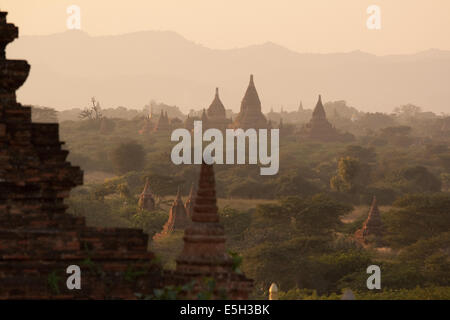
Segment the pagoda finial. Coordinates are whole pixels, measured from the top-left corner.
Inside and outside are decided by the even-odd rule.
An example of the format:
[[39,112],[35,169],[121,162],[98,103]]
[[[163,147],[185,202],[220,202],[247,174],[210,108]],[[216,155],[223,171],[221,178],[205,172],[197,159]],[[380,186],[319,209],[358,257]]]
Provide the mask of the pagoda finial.
[[321,118],[326,119],[326,115],[322,102],[321,95],[319,94],[318,100],[315,108],[313,111],[313,118]]
[[203,162],[201,166],[200,179],[199,177],[198,188],[193,211],[191,216],[192,222],[185,230],[184,241],[184,248],[176,260],[177,264],[176,270],[183,273],[190,274],[233,273],[231,257],[228,255],[225,244],[226,239],[223,226],[219,221],[219,216],[216,201],[215,183],[213,165],[209,165]]
[[254,85],[254,78],[252,73],[250,76],[250,85]]
[[216,88],[215,94],[218,98],[219,94],[219,89],[217,86]]
[[207,116],[206,111],[207,110],[203,109],[201,118],[203,122],[207,121]]

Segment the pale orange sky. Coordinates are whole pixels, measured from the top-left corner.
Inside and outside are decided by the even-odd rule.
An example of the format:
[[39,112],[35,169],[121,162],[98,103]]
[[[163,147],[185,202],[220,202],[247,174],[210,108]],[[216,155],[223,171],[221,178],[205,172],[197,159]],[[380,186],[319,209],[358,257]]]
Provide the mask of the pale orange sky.
[[[67,8],[71,3],[81,7],[82,29],[92,35],[119,34],[144,30],[167,30],[176,31],[188,39],[212,48],[233,48],[271,41],[299,52],[343,52],[359,50],[381,55],[386,54],[411,53],[432,48],[450,50],[450,0],[240,0],[44,0],[0,0],[0,9],[9,11],[8,20],[19,26],[22,35],[58,33],[66,30]],[[368,30],[366,26],[368,15],[365,10],[371,4],[379,5],[381,9],[381,30]]]

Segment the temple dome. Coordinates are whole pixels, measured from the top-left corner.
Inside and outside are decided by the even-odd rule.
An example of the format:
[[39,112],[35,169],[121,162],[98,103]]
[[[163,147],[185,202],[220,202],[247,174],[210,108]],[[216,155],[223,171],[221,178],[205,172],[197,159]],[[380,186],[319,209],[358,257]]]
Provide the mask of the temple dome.
[[210,118],[214,118],[225,119],[226,117],[226,113],[225,108],[219,97],[219,90],[217,87],[214,99],[211,104],[207,110],[207,116]]

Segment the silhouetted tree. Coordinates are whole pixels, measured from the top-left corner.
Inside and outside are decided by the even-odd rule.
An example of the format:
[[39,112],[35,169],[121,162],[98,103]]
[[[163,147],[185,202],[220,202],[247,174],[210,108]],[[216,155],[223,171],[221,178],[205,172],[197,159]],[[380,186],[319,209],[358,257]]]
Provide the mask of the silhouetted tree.
[[92,105],[93,106],[86,108],[79,114],[79,118],[82,119],[99,120],[103,118],[101,111],[100,102],[96,101],[95,97],[91,98]]

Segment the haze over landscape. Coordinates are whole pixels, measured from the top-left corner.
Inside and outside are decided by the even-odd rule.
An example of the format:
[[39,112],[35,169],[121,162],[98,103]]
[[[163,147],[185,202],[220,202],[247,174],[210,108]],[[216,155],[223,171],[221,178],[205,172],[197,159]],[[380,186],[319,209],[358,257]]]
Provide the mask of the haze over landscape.
[[102,102],[102,106],[115,107],[141,108],[152,99],[179,106],[182,111],[208,107],[216,86],[221,87],[221,94],[225,107],[237,111],[250,74],[255,74],[255,82],[261,96],[263,111],[268,112],[270,108],[290,110],[296,109],[301,99],[305,108],[313,108],[318,94],[322,94],[325,100],[346,100],[348,104],[364,111],[377,111],[390,112],[396,106],[411,103],[436,113],[449,111],[450,92],[447,87],[450,82],[450,51],[430,50],[415,54],[378,56],[358,51],[330,54],[318,54],[298,53],[271,42],[236,49],[222,50],[204,47],[186,39],[174,32],[151,31],[131,33],[126,35],[92,37],[82,31],[67,31],[63,33],[46,36],[23,36],[9,47],[8,56],[27,59],[32,65],[29,81],[19,90],[18,97],[22,102],[52,107],[60,110],[75,107],[82,107],[88,104],[93,95]]
[[[409,103],[437,113],[448,111],[450,71],[450,23],[446,13],[450,7],[449,1],[394,1],[380,0],[375,3],[381,7],[381,30],[368,30],[366,26],[368,1],[281,1],[275,5],[269,1],[195,1],[191,2],[167,1],[154,2],[131,0],[124,11],[123,3],[104,1],[3,0],[1,5],[11,12],[11,18],[21,25],[21,37],[7,49],[9,58],[26,59],[32,64],[30,79],[18,93],[20,101],[27,104],[48,106],[60,110],[76,107],[85,107],[95,95],[105,108],[121,106],[140,109],[152,99],[179,106],[182,111],[207,107],[216,86],[220,87],[225,107],[237,111],[250,74],[255,74],[255,81],[260,93],[264,112],[275,109],[295,110],[301,99],[306,108],[313,108],[318,94],[322,94],[325,100],[346,100],[348,104],[361,110],[390,112],[395,107]],[[66,31],[67,7],[73,3],[81,7],[81,31]]]
[[[237,314],[277,314],[268,309],[274,300],[450,300],[450,47],[450,0],[399,0],[277,0],[151,0],[108,1],[104,0],[0,0],[0,299],[79,300],[256,300],[262,303],[239,305]],[[168,319],[206,314],[201,309],[210,309],[208,315],[212,320],[215,307],[186,309],[165,303],[162,309]],[[367,7],[371,6],[382,18],[367,19]]]

